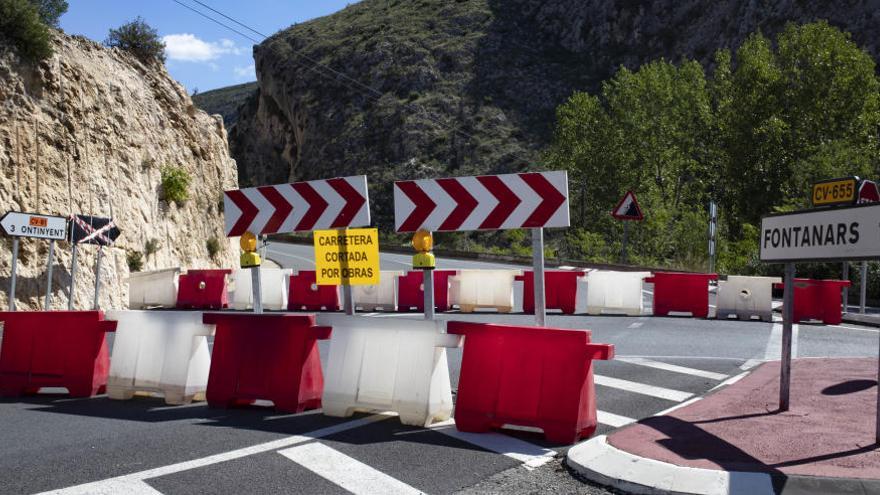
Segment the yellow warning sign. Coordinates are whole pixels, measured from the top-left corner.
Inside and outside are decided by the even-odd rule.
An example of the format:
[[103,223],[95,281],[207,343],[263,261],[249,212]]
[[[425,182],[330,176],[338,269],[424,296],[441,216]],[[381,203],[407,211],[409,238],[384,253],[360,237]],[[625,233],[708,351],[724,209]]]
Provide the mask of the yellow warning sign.
[[314,243],[316,266],[316,284],[321,285],[375,285],[379,283],[379,253],[378,230],[374,228],[361,229],[321,230],[314,231]]

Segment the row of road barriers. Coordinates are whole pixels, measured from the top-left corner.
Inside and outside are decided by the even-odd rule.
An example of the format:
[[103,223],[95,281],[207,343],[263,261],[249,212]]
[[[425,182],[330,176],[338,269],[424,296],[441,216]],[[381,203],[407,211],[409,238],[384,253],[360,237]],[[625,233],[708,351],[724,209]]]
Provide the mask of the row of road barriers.
[[[652,315],[665,316],[672,312],[689,313],[694,317],[705,318],[709,316],[709,283],[718,277],[714,274],[659,272],[632,272],[589,270],[550,270],[545,273],[546,308],[568,314],[619,314],[633,316],[646,314],[643,301],[644,283],[654,283]],[[190,270],[182,275],[178,269],[132,274],[129,280],[130,308],[175,307],[182,309],[250,309],[253,305],[250,270]],[[441,313],[457,307],[463,314],[489,308],[501,313],[517,312],[534,313],[534,273],[528,270],[434,270],[435,309]],[[339,311],[341,307],[340,290],[335,286],[317,286],[314,270],[261,269],[263,305],[264,309],[282,311]],[[379,285],[352,287],[355,309],[362,311],[424,311],[423,275],[421,271],[382,271]],[[772,289],[782,281],[773,277],[730,276],[718,283],[716,315],[720,320],[728,318],[772,320]],[[797,279],[795,321],[817,318],[829,324],[840,323],[840,289],[849,282]]]
[[[163,393],[168,404],[178,405],[205,398],[211,407],[228,408],[270,399],[278,411],[294,413],[322,407],[325,415],[347,417],[356,412],[395,411],[403,424],[422,426],[447,419],[454,413],[447,349],[464,347],[455,411],[456,426],[462,431],[482,432],[508,424],[541,428],[549,441],[569,444],[592,434],[597,424],[592,360],[614,358],[614,345],[591,343],[590,331],[463,322],[430,321],[418,318],[375,318],[326,313],[321,314],[127,310],[104,313],[99,311],[0,312],[5,327],[0,354],[0,394],[11,398],[36,393],[43,387],[65,387],[72,396],[89,397],[106,391],[111,399],[127,400],[142,392]],[[317,341],[330,339],[326,367],[322,367]],[[107,349],[106,332],[116,331],[111,359]],[[213,351],[209,351],[208,338],[214,336]]]

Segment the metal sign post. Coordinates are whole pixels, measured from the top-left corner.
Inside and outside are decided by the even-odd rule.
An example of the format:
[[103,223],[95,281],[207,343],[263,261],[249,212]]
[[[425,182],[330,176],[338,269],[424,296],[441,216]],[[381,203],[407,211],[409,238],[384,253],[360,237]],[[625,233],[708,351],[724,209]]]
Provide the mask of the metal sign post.
[[51,308],[52,280],[54,251],[55,245],[55,241],[54,239],[50,241],[48,256],[47,273],[47,286],[44,304],[44,310],[49,311]]
[[533,267],[534,277],[534,285],[535,317],[537,326],[546,326],[546,310],[545,287],[544,264],[544,253],[543,228],[533,228],[532,233]]
[[711,200],[709,210],[710,215],[709,230],[709,273],[715,273],[716,250],[717,216],[717,204]]
[[612,211],[611,214],[615,219],[624,221],[624,227],[621,251],[621,264],[627,263],[627,247],[629,235],[629,221],[641,221],[645,218],[635,195],[633,191],[627,191]]
[[255,267],[251,268],[253,299],[253,312],[256,314],[263,314],[262,293],[261,280],[260,265]]
[[[843,286],[842,305],[842,310],[844,314],[849,312],[848,306],[849,290],[848,286]],[[843,280],[849,280],[849,262],[843,262],[842,277]]]
[[93,309],[96,310],[100,309],[99,303],[99,299],[101,282],[101,265],[103,254],[103,246],[100,246],[98,250],[96,263],[95,282],[95,291],[94,296]]
[[866,311],[866,303],[867,281],[867,261],[862,261],[861,265],[860,276],[860,313],[865,315]]
[[624,229],[622,241],[621,256],[621,264],[627,264],[627,246],[629,234],[629,223],[624,221]]
[[77,261],[78,245],[74,243],[72,247],[71,273],[69,289],[68,308],[69,311],[72,311],[74,307],[75,297],[75,282],[77,266]]
[[790,406],[790,381],[792,350],[792,338],[794,298],[794,284],[795,264],[790,262],[785,264],[783,307],[783,319],[782,348],[780,370],[779,411],[788,411]]
[[423,269],[424,316],[425,320],[433,320],[435,316],[435,305],[434,286],[433,269]]
[[17,262],[19,247],[19,241],[18,237],[14,237],[13,240],[12,255],[9,300],[9,311],[15,311],[16,287],[16,280]]

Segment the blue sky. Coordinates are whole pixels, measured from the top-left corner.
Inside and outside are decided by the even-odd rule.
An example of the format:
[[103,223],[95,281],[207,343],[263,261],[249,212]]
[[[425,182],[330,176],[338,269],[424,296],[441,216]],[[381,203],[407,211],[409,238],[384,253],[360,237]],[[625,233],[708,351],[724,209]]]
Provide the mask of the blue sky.
[[[179,81],[191,92],[196,88],[202,91],[255,80],[252,52],[253,42],[200,16],[171,0],[69,0],[69,10],[61,19],[61,27],[69,34],[80,34],[100,42],[105,39],[109,30],[139,16],[156,29],[166,43],[167,67],[172,76]],[[356,0],[253,0],[249,1],[221,0],[198,0],[268,36],[293,24],[338,11]],[[179,0],[259,40],[259,36],[251,33],[201,6],[193,0]]]

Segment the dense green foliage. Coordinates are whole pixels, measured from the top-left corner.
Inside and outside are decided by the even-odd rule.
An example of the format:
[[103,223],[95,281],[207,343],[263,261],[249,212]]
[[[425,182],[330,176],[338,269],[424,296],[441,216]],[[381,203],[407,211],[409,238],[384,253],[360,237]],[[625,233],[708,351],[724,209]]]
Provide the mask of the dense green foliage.
[[161,62],[165,62],[164,44],[160,38],[156,29],[147,24],[141,17],[137,18],[115,29],[111,28],[104,44],[109,47],[117,47],[131,53],[143,62],[147,63],[157,60]]
[[130,272],[138,272],[142,270],[144,265],[144,260],[143,254],[139,251],[133,250],[129,250],[126,254],[126,259],[128,267]]
[[16,48],[23,58],[33,61],[44,60],[52,55],[51,36],[50,30],[41,18],[41,12],[35,4],[27,0],[0,0],[0,37],[4,38]]
[[221,247],[219,240],[215,237],[212,237],[206,240],[206,249],[210,258],[213,259],[219,254]]
[[166,166],[161,169],[161,178],[162,198],[169,203],[173,202],[180,205],[189,199],[189,186],[192,180],[190,175],[186,170],[181,167]]
[[764,269],[757,261],[757,235],[761,216],[776,210],[808,207],[810,183],[820,179],[850,175],[876,177],[880,160],[877,140],[880,129],[880,88],[873,59],[850,40],[849,36],[824,22],[788,26],[774,44],[759,33],[751,35],[734,53],[718,51],[714,71],[707,77],[701,65],[691,60],[675,65],[664,60],[647,63],[634,72],[623,68],[602,86],[600,94],[577,93],[558,108],[555,140],[546,157],[549,168],[567,168],[571,175],[573,229],[568,236],[569,254],[597,261],[614,261],[618,257],[622,226],[607,214],[627,189],[636,191],[648,218],[631,230],[631,262],[705,270],[707,257],[707,207],[712,198],[719,203],[719,271],[730,273],[754,273]]
[[192,101],[200,108],[211,114],[219,114],[223,117],[224,123],[227,128],[231,127],[237,121],[239,108],[245,100],[257,91],[257,82],[251,82],[212,90],[192,94]]
[[51,27],[58,28],[60,27],[60,18],[68,9],[68,4],[67,0],[28,0],[37,7],[40,18],[44,24]]

